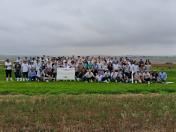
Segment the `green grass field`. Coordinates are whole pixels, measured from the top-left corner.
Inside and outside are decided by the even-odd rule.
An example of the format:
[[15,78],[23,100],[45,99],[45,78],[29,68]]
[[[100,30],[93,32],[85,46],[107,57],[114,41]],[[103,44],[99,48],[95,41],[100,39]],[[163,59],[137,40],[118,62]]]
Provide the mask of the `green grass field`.
[[[4,71],[2,68],[0,71],[0,94],[13,94],[36,95],[48,95],[69,94],[77,94],[75,95],[82,94],[115,94],[136,93],[171,93],[176,92],[176,83],[170,84],[162,84],[156,83],[148,85],[149,84],[134,84],[114,83],[94,83],[76,82],[72,82],[68,81],[64,82],[63,81],[57,82],[48,82],[50,83],[44,82],[6,82],[5,79]],[[171,82],[176,82],[176,67],[175,69],[165,70],[168,74],[168,81]],[[157,70],[161,70],[158,67]]]
[[[78,132],[89,132],[91,131],[100,132],[104,131],[109,132],[126,132],[130,131],[141,132],[157,132],[161,131],[166,132],[172,132],[176,131],[176,83],[172,84],[136,84],[110,83],[96,83],[74,82],[48,82],[50,83],[42,82],[6,82],[3,68],[0,71],[0,131],[40,131],[40,132],[49,131],[53,132],[58,131],[71,132],[69,131]],[[174,69],[164,69],[168,74],[169,78],[168,79],[169,82],[176,82],[176,68]],[[155,68],[155,70],[160,70],[160,68]]]

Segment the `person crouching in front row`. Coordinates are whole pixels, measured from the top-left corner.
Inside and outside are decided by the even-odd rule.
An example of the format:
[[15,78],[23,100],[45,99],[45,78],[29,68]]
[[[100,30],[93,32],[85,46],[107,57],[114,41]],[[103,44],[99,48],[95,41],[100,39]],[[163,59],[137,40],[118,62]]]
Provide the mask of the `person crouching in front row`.
[[87,70],[86,74],[83,76],[83,81],[93,82],[95,79],[95,77],[92,71],[91,70]]
[[29,81],[36,81],[37,74],[36,73],[35,69],[32,68],[29,73]]
[[162,83],[166,82],[167,78],[167,73],[163,71],[161,71],[160,73],[159,71],[158,82]]
[[44,81],[48,82],[53,80],[52,75],[52,69],[51,68],[47,68],[47,65],[43,71],[42,70],[42,75],[43,81]]

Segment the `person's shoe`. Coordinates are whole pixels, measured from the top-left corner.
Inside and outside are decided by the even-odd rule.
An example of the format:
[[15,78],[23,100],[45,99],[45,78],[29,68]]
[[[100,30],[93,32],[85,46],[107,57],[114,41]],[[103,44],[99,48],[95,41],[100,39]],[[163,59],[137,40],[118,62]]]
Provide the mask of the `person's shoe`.
[[6,81],[8,81],[8,78],[6,78]]

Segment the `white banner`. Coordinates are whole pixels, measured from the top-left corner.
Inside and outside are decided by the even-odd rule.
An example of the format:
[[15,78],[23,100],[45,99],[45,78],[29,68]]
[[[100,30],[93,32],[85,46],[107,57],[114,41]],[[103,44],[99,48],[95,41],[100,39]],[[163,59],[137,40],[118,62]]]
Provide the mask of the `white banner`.
[[55,79],[60,80],[75,80],[75,68],[57,68],[57,78]]

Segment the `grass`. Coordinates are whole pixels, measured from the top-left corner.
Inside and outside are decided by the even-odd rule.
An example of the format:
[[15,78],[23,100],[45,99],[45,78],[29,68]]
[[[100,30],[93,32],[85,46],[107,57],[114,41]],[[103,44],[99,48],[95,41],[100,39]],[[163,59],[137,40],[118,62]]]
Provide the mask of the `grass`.
[[[31,95],[49,95],[68,94],[72,94],[76,95],[81,94],[120,94],[137,93],[135,94],[144,93],[175,93],[176,91],[176,83],[172,84],[158,84],[158,83],[147,85],[149,84],[134,84],[114,83],[108,83],[110,84],[104,83],[94,83],[76,82],[72,82],[66,81],[68,82],[63,81],[57,82],[48,82],[50,83],[42,82],[6,82],[4,76],[4,70],[0,69],[0,94],[3,95],[12,94],[12,95],[16,94]],[[165,69],[169,76],[168,81],[175,82],[176,82],[176,68],[174,69]],[[161,70],[158,68],[154,70]]]
[[[0,69],[0,131],[40,131],[40,132],[47,131],[55,132],[56,131],[72,132],[106,131],[129,132],[127,131],[143,132],[141,131],[150,132],[156,132],[160,131],[165,132],[172,132],[176,131],[176,84],[158,84],[158,83],[147,85],[149,84],[134,84],[112,83],[95,83],[73,82],[48,82],[50,83],[42,82],[6,82],[4,76],[4,70]],[[169,75],[168,81],[176,82],[176,68],[174,69],[164,69]],[[159,68],[155,68],[155,70],[162,70]]]
[[150,84],[152,85],[144,84],[124,84],[108,83],[110,84],[102,83],[94,83],[74,82],[58,82],[48,83],[42,82],[44,83],[40,83],[34,82],[36,83],[31,82],[23,83],[10,82],[8,83],[4,82],[0,82],[0,94],[2,95],[13,94],[36,95],[49,95],[68,94],[72,94],[76,95],[81,94],[97,94],[95,93],[102,94],[116,94],[135,93],[171,93],[176,92],[176,85],[174,84]]
[[176,131],[176,94],[169,94],[160,95],[156,94],[144,95],[103,95],[98,94],[94,95],[74,95],[44,96],[0,96],[0,130],[5,131],[71,131],[75,132],[79,131],[83,131],[87,132],[92,131],[140,131]]

